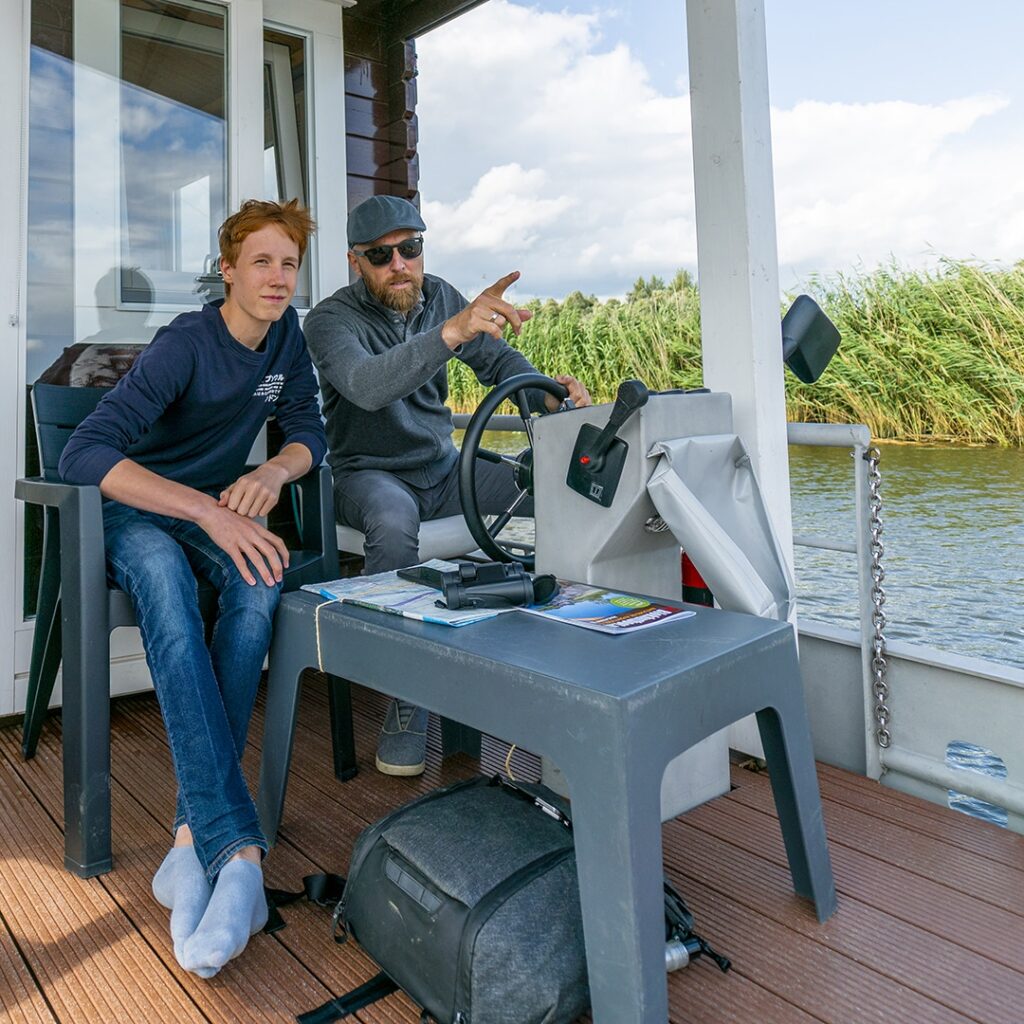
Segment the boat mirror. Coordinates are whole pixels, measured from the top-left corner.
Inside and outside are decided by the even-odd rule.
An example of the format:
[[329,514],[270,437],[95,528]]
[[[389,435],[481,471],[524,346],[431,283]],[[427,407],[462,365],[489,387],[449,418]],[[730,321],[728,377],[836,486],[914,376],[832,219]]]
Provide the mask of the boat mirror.
[[803,293],[795,300],[782,321],[783,360],[795,376],[804,383],[813,383],[817,381],[838,349],[840,342],[840,334],[835,326],[812,298]]

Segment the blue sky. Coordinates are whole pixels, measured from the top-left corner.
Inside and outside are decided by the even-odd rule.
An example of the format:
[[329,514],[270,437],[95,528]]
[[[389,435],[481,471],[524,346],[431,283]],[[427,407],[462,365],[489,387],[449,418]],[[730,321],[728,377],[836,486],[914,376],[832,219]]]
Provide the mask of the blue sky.
[[[678,266],[696,269],[683,2],[490,1],[418,41],[421,186],[429,228],[429,267],[471,293],[514,266],[522,270],[521,295],[562,295],[575,288],[601,295],[622,294],[640,274],[670,276]],[[790,291],[812,275],[868,269],[892,259],[908,267],[935,267],[942,256],[1011,262],[1024,257],[1024,120],[1024,2],[981,0],[969,5],[941,0],[865,0],[855,3],[766,0],[781,286]]]

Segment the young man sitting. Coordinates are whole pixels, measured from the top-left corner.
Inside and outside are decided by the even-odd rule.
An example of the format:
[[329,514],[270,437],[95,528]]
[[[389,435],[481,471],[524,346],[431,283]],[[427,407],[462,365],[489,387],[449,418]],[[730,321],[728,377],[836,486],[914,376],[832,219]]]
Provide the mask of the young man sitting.
[[[254,520],[276,506],[282,487],[322,461],[326,447],[317,401],[317,383],[291,301],[313,222],[299,203],[248,202],[222,225],[219,241],[226,299],[183,314],[158,331],[126,375],[70,437],[59,466],[67,482],[98,485],[104,498],[104,526],[109,578],[131,596],[168,737],[178,788],[173,845],[153,879],[153,895],[171,911],[170,928],[178,963],[202,977],[212,977],[267,920],[260,860],[268,848],[239,764],[289,553],[282,540]],[[249,473],[244,472],[246,458],[266,419],[274,414],[285,436],[280,453]],[[218,591],[217,617],[208,647],[197,597],[197,577]]]

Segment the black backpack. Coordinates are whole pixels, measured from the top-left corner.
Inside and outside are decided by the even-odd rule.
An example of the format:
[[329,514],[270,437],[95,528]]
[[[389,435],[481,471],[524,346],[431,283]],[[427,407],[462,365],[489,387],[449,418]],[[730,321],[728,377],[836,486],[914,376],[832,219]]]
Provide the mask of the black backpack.
[[[363,831],[354,845],[348,879],[334,915],[339,942],[350,934],[384,971],[352,992],[298,1018],[301,1024],[327,1024],[401,987],[423,1009],[422,1020],[446,1024],[570,1024],[589,1008],[589,995],[571,823],[566,802],[543,786],[494,778],[478,777],[435,790],[400,808]],[[681,897],[666,883],[666,938],[673,942],[678,965],[706,952],[726,971],[730,963],[692,933],[693,918]]]

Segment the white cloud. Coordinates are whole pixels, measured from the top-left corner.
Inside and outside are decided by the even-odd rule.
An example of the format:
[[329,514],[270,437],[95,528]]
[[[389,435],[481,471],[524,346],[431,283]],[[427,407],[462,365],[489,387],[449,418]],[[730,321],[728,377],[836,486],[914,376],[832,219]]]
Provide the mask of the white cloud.
[[574,202],[570,197],[545,198],[543,192],[547,176],[541,169],[524,170],[517,162],[492,168],[485,172],[466,199],[449,204],[424,200],[423,213],[430,227],[431,250],[447,255],[473,250],[496,249],[508,255],[517,255],[532,246]]
[[[523,270],[523,293],[560,296],[576,288],[602,295],[622,294],[638,276],[670,276],[679,267],[695,268],[696,254],[689,105],[684,86],[669,96],[654,88],[644,66],[626,46],[603,43],[601,16],[542,12],[506,0],[493,0],[418,41],[422,187],[429,230],[428,268],[470,291],[515,265]],[[891,255],[908,265],[934,262],[937,254],[1013,260],[1024,254],[1024,188],[1018,170],[1024,163],[1024,143],[976,129],[1011,108],[1005,96],[969,96],[931,104],[900,101],[843,104],[808,101],[772,113],[778,234],[783,287],[813,271],[826,273],[886,261]]]
[[921,264],[941,254],[1013,260],[1023,253],[1024,233],[1019,216],[1024,193],[1015,170],[1024,154],[1024,146],[1014,139],[1001,140],[997,145],[974,143],[970,131],[983,120],[1007,108],[1007,100],[996,97],[973,97],[934,105],[888,102],[865,104],[800,103],[790,110],[772,112],[778,227],[782,262],[808,269],[848,268],[857,261],[869,266],[893,256],[906,264]]

